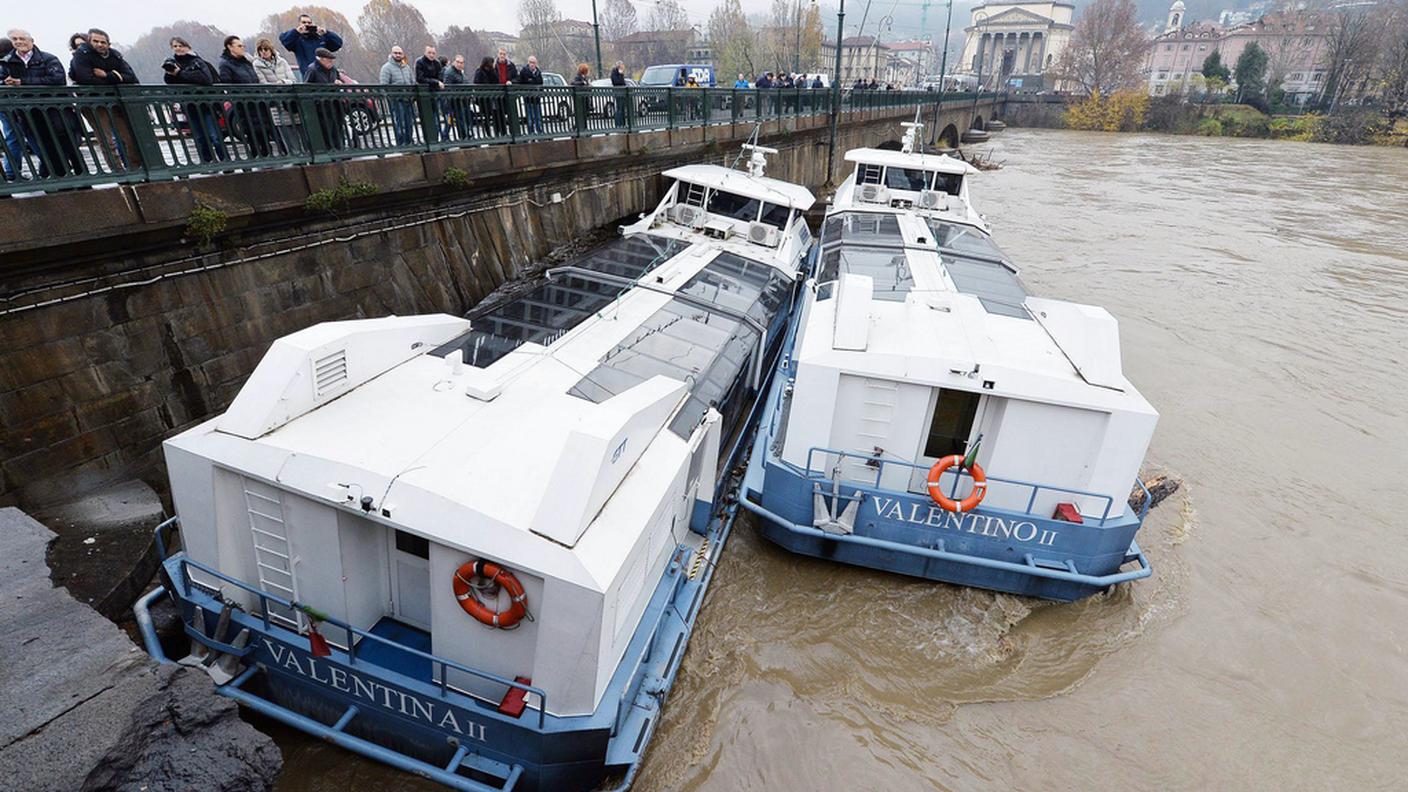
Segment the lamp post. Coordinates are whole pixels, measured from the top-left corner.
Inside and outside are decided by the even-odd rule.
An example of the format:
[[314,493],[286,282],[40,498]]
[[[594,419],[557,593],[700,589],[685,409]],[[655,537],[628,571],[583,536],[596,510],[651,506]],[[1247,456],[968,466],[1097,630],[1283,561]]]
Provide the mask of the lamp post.
[[988,19],[987,12],[979,11],[974,14],[974,28],[979,28],[979,45],[978,49],[979,59],[977,74],[977,83],[975,87],[975,94],[973,102],[972,117],[977,118],[977,107],[983,84],[983,68],[985,59],[982,46],[983,36],[986,35]]
[[831,79],[832,97],[829,130],[829,137],[827,167],[827,183],[832,184],[834,169],[834,157],[836,145],[838,121],[840,106],[840,87],[841,53],[843,44],[844,0],[839,0],[837,24],[836,52],[833,75]]
[[599,20],[597,10],[597,4],[596,0],[592,0],[592,13],[596,63],[596,75],[599,80],[602,76],[603,69]]
[[[870,62],[873,70],[879,71],[879,56],[880,36],[882,31],[892,29],[893,17],[887,14],[877,21],[877,31],[872,44]],[[889,82],[888,79],[884,82]]]

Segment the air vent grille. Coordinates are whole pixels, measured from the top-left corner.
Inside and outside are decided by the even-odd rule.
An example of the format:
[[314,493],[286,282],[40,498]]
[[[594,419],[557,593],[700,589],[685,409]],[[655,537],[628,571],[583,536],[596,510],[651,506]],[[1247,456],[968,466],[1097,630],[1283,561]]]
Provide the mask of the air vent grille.
[[322,398],[346,385],[348,381],[346,349],[341,349],[313,361],[313,369],[315,398]]

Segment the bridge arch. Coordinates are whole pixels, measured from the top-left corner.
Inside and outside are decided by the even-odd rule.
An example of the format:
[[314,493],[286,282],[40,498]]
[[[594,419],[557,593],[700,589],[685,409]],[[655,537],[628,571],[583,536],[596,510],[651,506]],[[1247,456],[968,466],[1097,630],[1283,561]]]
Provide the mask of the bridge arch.
[[942,145],[948,148],[957,148],[960,143],[960,133],[955,124],[949,123],[942,131],[939,136],[939,140]]
[[970,127],[972,129],[981,130],[985,130],[985,122],[983,116],[976,114]]

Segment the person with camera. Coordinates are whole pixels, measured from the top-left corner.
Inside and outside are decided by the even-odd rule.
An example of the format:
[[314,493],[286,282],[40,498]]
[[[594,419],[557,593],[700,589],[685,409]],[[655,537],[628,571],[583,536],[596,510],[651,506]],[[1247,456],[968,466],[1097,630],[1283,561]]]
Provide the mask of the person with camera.
[[[223,141],[223,132],[217,119],[217,112],[224,114],[219,102],[207,100],[198,102],[188,101],[182,103],[182,108],[201,162],[224,161],[230,158]],[[215,68],[193,51],[189,42],[180,37],[172,37],[169,41],[173,56],[162,63],[165,84],[173,85],[212,86],[219,78]]]
[[[93,28],[87,32],[87,41],[74,52],[69,67],[69,77],[75,85],[112,86],[139,84],[138,79],[133,69],[118,50],[112,48],[108,34],[101,29]],[[84,109],[83,115],[89,126],[96,131],[109,166],[115,171],[127,168],[140,168],[142,164],[139,151],[125,111],[119,106],[102,109]]]
[[315,65],[317,50],[324,49],[330,52],[335,52],[341,49],[344,42],[340,35],[315,24],[311,16],[307,14],[300,14],[296,27],[280,34],[279,39],[282,45],[294,54],[300,75],[307,75],[311,66]]

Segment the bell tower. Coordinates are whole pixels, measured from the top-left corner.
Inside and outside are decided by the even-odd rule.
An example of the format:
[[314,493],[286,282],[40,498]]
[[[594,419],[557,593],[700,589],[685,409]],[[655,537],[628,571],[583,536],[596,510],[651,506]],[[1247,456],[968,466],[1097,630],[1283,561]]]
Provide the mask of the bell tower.
[[1165,33],[1178,30],[1183,26],[1186,7],[1183,0],[1176,0],[1170,7],[1165,29]]

